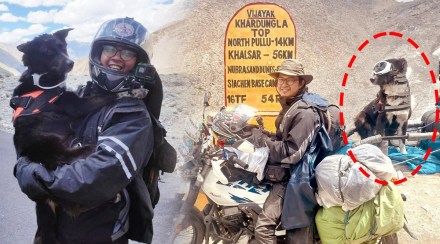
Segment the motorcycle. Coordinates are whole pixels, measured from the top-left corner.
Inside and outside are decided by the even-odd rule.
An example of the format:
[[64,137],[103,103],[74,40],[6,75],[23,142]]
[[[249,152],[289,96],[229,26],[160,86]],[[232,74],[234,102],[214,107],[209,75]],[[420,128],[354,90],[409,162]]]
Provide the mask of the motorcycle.
[[[258,125],[248,124],[249,120],[255,117],[255,109],[245,105],[224,108],[214,116],[205,116],[205,110],[209,105],[209,94],[206,94],[204,99],[203,122],[199,125],[190,121],[192,129],[186,132],[186,153],[192,157],[182,168],[183,174],[190,182],[190,186],[174,228],[175,232],[171,238],[173,243],[189,243],[198,244],[211,242],[236,243],[240,240],[253,238],[256,221],[270,190],[270,185],[258,184],[263,177],[264,168],[268,155],[268,148],[256,148],[248,138],[251,134],[250,130]],[[281,241],[284,233],[279,230],[278,234]],[[258,126],[262,126],[261,121]]]
[[[203,118],[203,123],[190,121],[186,129],[185,146],[180,148],[181,154],[187,156],[187,162],[181,168],[183,177],[189,180],[190,186],[174,225],[174,232],[171,238],[171,243],[190,243],[194,244],[223,242],[224,243],[246,243],[254,238],[255,224],[270,190],[270,185],[259,184],[258,179],[261,178],[264,167],[261,163],[264,159],[257,160],[242,153],[248,151],[255,151],[255,146],[249,138],[251,134],[249,130],[257,125],[249,124],[249,120],[255,116],[255,110],[244,105],[239,105],[229,112],[227,108],[214,116],[205,114],[205,110],[209,105],[209,92],[204,97]],[[434,122],[436,114],[431,111],[422,117],[422,121],[410,126],[424,133],[408,133],[405,137],[408,141],[432,138],[432,133],[426,133],[438,127]],[[379,143],[396,138],[392,136],[385,137],[373,136],[355,143],[354,147],[366,143]],[[284,243],[285,237],[285,230],[279,229],[276,232],[278,243]],[[405,223],[404,228],[413,238],[417,239]],[[263,127],[262,121],[257,119],[259,128]],[[244,170],[252,168],[252,173]]]

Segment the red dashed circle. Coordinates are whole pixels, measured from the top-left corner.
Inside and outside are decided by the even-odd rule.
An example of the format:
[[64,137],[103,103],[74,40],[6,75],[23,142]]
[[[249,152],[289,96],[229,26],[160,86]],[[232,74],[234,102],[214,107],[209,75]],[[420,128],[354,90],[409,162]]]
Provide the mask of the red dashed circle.
[[[403,38],[403,34],[398,32],[381,32],[373,35],[374,40],[388,35],[400,38]],[[371,43],[367,38],[357,49],[360,52],[367,46]],[[407,42],[417,50],[420,46],[412,39],[408,37]],[[430,63],[428,58],[423,51],[420,55],[427,67]],[[353,54],[348,63],[348,68],[352,68],[357,56]],[[344,106],[344,92],[341,92],[339,96],[339,106],[342,107]],[[433,84],[436,84],[436,79],[434,71],[430,69],[429,73]],[[342,81],[342,87],[345,87],[348,79],[348,73],[344,73]],[[359,168],[360,172],[368,178],[371,176],[362,166]],[[416,175],[423,165],[418,165],[411,173],[412,176]],[[352,151],[349,149],[348,153],[354,163],[358,162]],[[439,91],[434,89],[435,102],[439,104]],[[345,125],[343,111],[340,114],[340,125],[343,126]],[[398,185],[408,180],[405,177],[394,182],[395,185]],[[432,151],[432,148],[428,148],[424,157],[425,162]],[[343,140],[346,146],[348,143],[348,139],[345,132],[342,133]],[[373,180],[379,184],[383,185],[387,185],[389,183],[378,179]],[[434,129],[431,141],[434,142],[436,138],[437,131],[438,130]],[[439,119],[439,111],[437,108],[436,113],[435,123],[438,123]]]

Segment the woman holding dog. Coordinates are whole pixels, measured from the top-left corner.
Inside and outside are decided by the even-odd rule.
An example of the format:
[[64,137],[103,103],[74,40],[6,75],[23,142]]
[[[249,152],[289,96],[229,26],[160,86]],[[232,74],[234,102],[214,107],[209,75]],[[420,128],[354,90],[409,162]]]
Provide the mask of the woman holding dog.
[[[70,216],[60,207],[56,207],[56,237],[59,243],[128,243],[128,239],[148,243],[152,241],[153,229],[152,225],[153,209],[158,199],[157,176],[158,170],[144,170],[152,167],[150,158],[154,150],[153,121],[159,117],[162,99],[162,84],[154,68],[149,63],[149,58],[142,46],[148,31],[138,22],[131,18],[119,18],[105,22],[98,31],[93,41],[90,56],[90,73],[92,80],[80,93],[84,96],[97,96],[110,93],[115,94],[115,101],[91,113],[81,120],[74,123],[76,139],[72,142],[72,146],[91,144],[96,145],[96,151],[67,165],[59,166],[55,171],[49,171],[38,163],[34,163],[23,157],[19,158],[15,167],[15,175],[23,192],[31,199],[58,199],[62,202],[76,203],[89,209],[74,216]],[[145,98],[146,93],[144,87],[151,91]]]
[[[304,108],[299,109],[297,105],[307,107],[307,104],[303,101],[303,97],[307,92],[307,86],[312,80],[314,76],[305,74],[302,63],[296,60],[285,60],[276,72],[270,74],[276,81],[276,88],[279,95],[282,108],[275,122],[276,126],[276,135],[270,138],[254,129],[254,138],[263,139],[270,149],[268,165],[268,172],[265,177],[272,183],[272,189],[264,204],[262,212],[258,218],[255,231],[256,241],[261,244],[278,243],[274,232],[282,219],[282,226],[287,230],[287,243],[313,243],[313,209],[316,203],[314,195],[310,188],[295,192],[294,200],[286,194],[286,190],[289,186],[288,182],[291,175],[291,169],[309,163],[303,159],[313,138],[319,126],[319,118],[311,108]],[[290,205],[289,210],[286,210],[286,205]],[[290,211],[293,207],[294,212]]]

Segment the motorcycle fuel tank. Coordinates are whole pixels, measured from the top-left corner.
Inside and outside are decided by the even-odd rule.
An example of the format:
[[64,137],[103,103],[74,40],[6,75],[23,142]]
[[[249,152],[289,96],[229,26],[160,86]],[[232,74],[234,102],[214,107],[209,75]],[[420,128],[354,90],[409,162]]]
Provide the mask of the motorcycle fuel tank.
[[268,196],[270,188],[269,186],[258,185],[254,184],[249,184],[243,181],[229,182],[225,184],[221,183],[217,177],[212,170],[208,174],[202,186],[202,189],[205,194],[217,204],[223,206],[234,206],[239,204],[248,203],[254,203],[262,206],[264,202]]

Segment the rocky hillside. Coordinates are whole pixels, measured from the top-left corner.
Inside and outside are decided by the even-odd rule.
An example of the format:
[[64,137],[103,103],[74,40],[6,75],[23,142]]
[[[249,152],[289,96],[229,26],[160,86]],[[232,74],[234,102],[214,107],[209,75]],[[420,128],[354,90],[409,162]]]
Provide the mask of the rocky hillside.
[[19,75],[24,69],[24,68],[21,62],[21,53],[17,50],[15,46],[7,44],[4,44],[0,43],[0,77],[15,76]]
[[[429,70],[438,71],[438,55],[432,54],[440,48],[439,35],[436,31],[440,23],[437,19],[439,8],[437,0],[402,2],[391,0],[374,0],[370,1],[354,0],[317,1],[311,0],[303,1],[280,0],[275,3],[288,10],[295,24],[297,39],[297,58],[304,63],[307,71],[314,75],[315,79],[310,85],[311,91],[321,93],[337,104],[340,91],[346,92],[345,101],[347,106],[361,107],[372,99],[379,88],[369,85],[368,78],[375,63],[386,58],[403,57],[407,59],[409,66],[409,76],[413,93],[417,99],[414,106],[418,108],[412,118],[418,118],[424,108],[433,104],[434,99]],[[236,11],[246,4],[256,1],[216,1],[194,0],[191,15],[185,20],[160,31],[160,38],[156,38],[156,45],[161,47],[158,52],[171,52],[167,47],[171,42],[175,48],[166,59],[169,66],[172,61],[176,72],[183,72],[193,75],[193,81],[187,86],[202,90],[208,89],[215,92],[215,102],[220,105],[223,101],[223,57],[224,37],[227,24]],[[400,32],[404,37],[389,36],[373,39],[374,34],[384,32]],[[349,73],[348,86],[341,91],[341,83],[344,73]],[[365,40],[369,40],[369,45],[360,53],[357,49]],[[358,56],[350,70],[347,66],[352,55]],[[412,38],[419,46],[418,50],[407,42],[407,38]],[[421,55],[422,51],[426,55],[431,65],[426,65]],[[355,115],[347,111],[347,117],[351,118]]]

